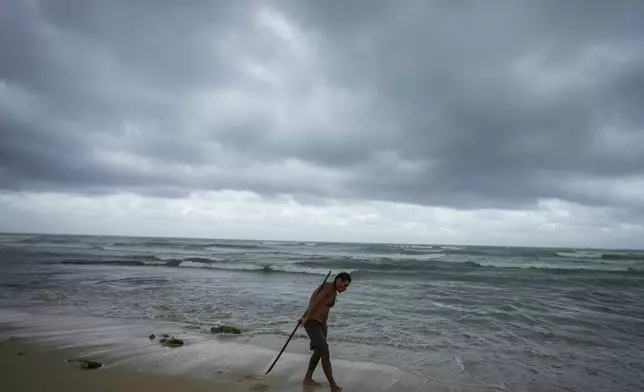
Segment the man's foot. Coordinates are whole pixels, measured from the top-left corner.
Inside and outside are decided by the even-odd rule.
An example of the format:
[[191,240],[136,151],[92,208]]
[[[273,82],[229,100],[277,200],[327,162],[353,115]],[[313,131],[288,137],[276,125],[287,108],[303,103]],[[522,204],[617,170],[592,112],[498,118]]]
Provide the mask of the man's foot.
[[332,385],[331,388],[331,392],[341,392],[342,390],[342,388],[337,385]]
[[303,381],[303,385],[306,386],[313,386],[317,387],[323,385],[315,381],[311,378],[305,378]]

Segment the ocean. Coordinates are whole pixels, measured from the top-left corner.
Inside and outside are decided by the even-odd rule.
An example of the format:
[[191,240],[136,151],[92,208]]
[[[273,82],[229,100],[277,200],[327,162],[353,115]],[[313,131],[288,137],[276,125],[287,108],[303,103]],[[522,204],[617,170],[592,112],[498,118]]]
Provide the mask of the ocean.
[[[69,344],[122,344],[131,353],[128,360],[144,368],[145,359],[131,357],[149,353],[149,367],[171,373],[212,371],[213,367],[232,369],[246,367],[261,373],[280,349],[307,305],[309,296],[328,272],[348,271],[354,280],[347,291],[339,295],[329,320],[329,339],[336,375],[343,384],[367,386],[365,390],[448,391],[644,391],[644,255],[643,251],[621,250],[305,242],[243,241],[200,239],[4,234],[0,236],[0,321],[22,327],[27,335]],[[300,329],[273,371],[301,379],[309,356],[306,333]],[[155,355],[147,338],[149,331],[170,330],[187,340],[187,346],[173,350],[174,357]],[[240,336],[220,338],[209,333],[209,327],[222,324],[237,326],[244,332]]]

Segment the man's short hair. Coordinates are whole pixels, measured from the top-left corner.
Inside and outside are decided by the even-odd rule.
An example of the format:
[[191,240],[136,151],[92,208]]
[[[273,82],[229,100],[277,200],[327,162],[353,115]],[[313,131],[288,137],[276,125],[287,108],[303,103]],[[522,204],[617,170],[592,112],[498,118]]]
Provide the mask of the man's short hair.
[[334,281],[338,281],[336,280],[340,279],[343,281],[347,281],[351,282],[351,276],[346,272],[342,272],[338,274],[337,274],[334,280]]

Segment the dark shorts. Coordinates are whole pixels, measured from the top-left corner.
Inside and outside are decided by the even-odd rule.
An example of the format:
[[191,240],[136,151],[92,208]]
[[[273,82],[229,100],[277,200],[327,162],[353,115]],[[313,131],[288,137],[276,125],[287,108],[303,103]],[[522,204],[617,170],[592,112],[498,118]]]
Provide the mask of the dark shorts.
[[305,330],[310,339],[310,350],[314,350],[320,355],[328,355],[329,351],[328,345],[326,340],[327,336],[327,326],[326,324],[316,320],[309,319],[304,325]]

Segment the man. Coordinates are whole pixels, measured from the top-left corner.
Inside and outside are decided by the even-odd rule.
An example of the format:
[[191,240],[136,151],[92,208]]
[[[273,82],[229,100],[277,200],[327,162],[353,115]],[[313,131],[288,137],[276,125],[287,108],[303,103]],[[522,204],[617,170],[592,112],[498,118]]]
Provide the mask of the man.
[[319,386],[321,385],[313,380],[312,376],[320,360],[322,361],[322,367],[331,387],[331,392],[339,392],[342,390],[336,383],[333,377],[331,368],[329,348],[326,340],[327,334],[327,321],[330,309],[334,306],[337,293],[341,293],[345,291],[351,282],[351,278],[348,273],[342,272],[337,275],[333,282],[326,283],[314,291],[310,298],[309,306],[305,314],[300,320],[306,331],[310,339],[310,349],[314,351],[311,357],[307,371],[302,384],[309,386]]

